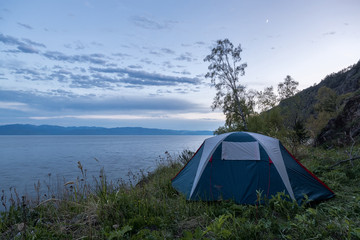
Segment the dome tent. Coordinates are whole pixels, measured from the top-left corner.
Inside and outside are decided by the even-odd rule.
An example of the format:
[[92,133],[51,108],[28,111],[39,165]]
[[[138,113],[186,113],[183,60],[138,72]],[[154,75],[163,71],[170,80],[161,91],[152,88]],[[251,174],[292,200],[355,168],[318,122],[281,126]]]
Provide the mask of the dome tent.
[[301,204],[306,194],[310,201],[315,201],[328,199],[334,196],[334,192],[291,155],[278,139],[251,132],[232,132],[223,134],[206,139],[192,158],[176,176],[172,180],[172,186],[178,191],[184,194],[188,200],[198,200],[211,201],[232,199],[239,204],[255,204],[257,200],[257,190],[261,192],[268,197],[275,195],[279,192],[284,192],[299,204]]

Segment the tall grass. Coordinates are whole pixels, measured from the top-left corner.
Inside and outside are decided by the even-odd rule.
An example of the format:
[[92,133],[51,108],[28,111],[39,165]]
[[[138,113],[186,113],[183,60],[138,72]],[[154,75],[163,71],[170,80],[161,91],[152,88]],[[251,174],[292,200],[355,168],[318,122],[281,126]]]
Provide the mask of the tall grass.
[[102,170],[92,185],[88,180],[83,166],[79,163],[80,176],[75,181],[67,182],[61,191],[53,196],[55,191],[51,191],[47,198],[41,196],[33,202],[13,196],[13,201],[5,212],[1,213],[0,224],[1,239],[360,239],[360,161],[341,165],[329,170],[329,166],[346,157],[345,149],[324,150],[304,147],[299,154],[301,162],[312,171],[335,191],[336,198],[313,205],[299,205],[289,200],[282,192],[266,200],[261,192],[257,192],[260,203],[261,199],[267,203],[262,205],[237,205],[230,201],[208,203],[204,202],[189,202],[171,187],[171,178],[180,170],[192,154],[184,151],[178,158],[167,154],[159,160],[156,170],[150,173],[142,171],[136,174],[130,173],[128,183],[120,182],[115,184],[108,181]]

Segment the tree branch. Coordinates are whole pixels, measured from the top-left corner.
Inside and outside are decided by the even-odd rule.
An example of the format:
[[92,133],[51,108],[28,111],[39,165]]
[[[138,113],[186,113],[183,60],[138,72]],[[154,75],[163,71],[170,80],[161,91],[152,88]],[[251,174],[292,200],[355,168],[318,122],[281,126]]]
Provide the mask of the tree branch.
[[360,156],[352,158],[351,158],[344,160],[338,162],[330,166],[329,169],[332,169],[337,166],[341,164],[349,161],[352,162],[353,160],[357,160],[360,159]]

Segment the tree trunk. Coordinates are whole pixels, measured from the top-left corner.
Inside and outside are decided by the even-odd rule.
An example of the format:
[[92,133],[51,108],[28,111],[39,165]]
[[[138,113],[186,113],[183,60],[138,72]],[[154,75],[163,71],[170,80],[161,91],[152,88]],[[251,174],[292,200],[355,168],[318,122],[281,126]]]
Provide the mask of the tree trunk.
[[239,112],[243,122],[244,130],[247,131],[248,131],[248,129],[246,121],[245,115],[241,107],[240,101],[236,93],[235,95],[236,105],[237,105]]

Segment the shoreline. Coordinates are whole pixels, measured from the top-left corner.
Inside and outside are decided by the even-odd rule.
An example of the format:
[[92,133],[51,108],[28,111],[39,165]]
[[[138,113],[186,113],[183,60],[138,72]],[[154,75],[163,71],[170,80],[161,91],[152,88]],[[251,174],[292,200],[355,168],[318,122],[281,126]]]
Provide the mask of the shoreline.
[[341,157],[345,157],[346,153],[341,149],[324,150],[319,148],[303,148],[301,153],[303,157],[301,161],[311,171],[315,171],[318,176],[336,192],[336,197],[326,201],[311,205],[305,204],[300,206],[280,194],[266,200],[264,205],[237,205],[230,201],[210,202],[190,202],[172,188],[170,179],[179,171],[187,160],[190,154],[175,158],[169,157],[159,164],[155,170],[147,176],[143,175],[139,184],[125,186],[115,185],[110,185],[105,176],[99,176],[97,186],[89,188],[85,187],[81,188],[80,183],[73,182],[66,185],[67,191],[63,198],[49,198],[32,207],[22,205],[2,213],[0,224],[1,236],[5,238],[12,238],[16,235],[29,238],[66,239],[77,239],[81,238],[94,239],[220,239],[279,239],[285,236],[294,239],[318,237],[340,239],[350,236],[354,239],[358,236],[360,221],[357,216],[360,209],[360,195],[357,189],[357,185],[360,180],[360,163],[354,161],[354,166],[349,168],[350,163],[341,165],[332,170],[327,169]]

